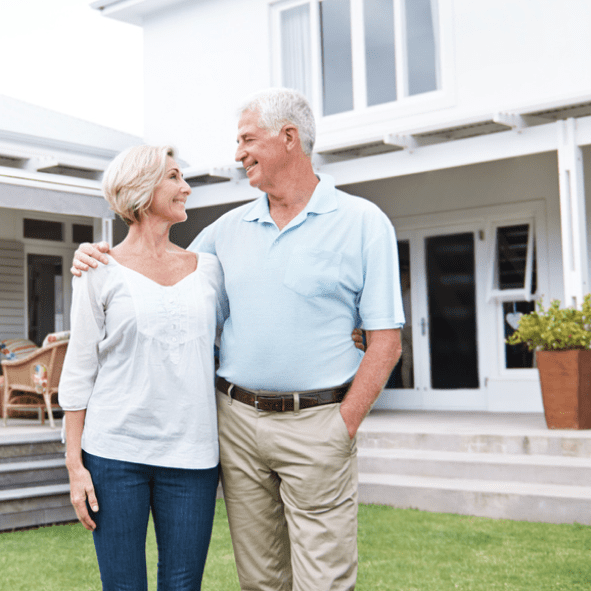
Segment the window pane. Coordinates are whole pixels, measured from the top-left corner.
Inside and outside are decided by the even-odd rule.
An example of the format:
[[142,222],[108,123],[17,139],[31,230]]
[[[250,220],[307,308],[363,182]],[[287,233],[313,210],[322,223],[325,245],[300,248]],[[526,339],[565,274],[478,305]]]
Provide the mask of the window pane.
[[519,289],[525,287],[525,277],[527,257],[527,250],[529,234],[529,224],[522,224],[520,225],[497,228],[497,273],[498,289]]
[[349,0],[321,0],[320,6],[321,43],[322,49],[323,99],[323,115],[329,115],[353,110],[352,63],[350,5]]
[[90,242],[90,243],[94,242],[93,231],[93,225],[74,224],[72,225],[73,241],[75,243]]
[[434,13],[430,4],[438,0],[406,0],[405,4],[406,16],[406,25],[408,60],[408,80],[409,94],[414,95],[438,89],[438,79],[437,48],[434,34],[437,30],[437,25],[434,21]]
[[60,222],[25,218],[23,225],[23,234],[24,238],[32,238],[45,240],[62,241],[64,240],[63,233],[63,224]]
[[364,16],[365,38],[367,85],[367,95],[368,105],[376,105],[396,100],[396,75],[395,60],[393,0],[364,0]]
[[[512,335],[518,327],[520,315],[534,311],[536,303],[532,302],[521,301],[519,302],[507,302],[503,303],[504,332],[505,339]],[[506,368],[512,369],[517,368],[530,368],[534,367],[534,353],[529,351],[525,344],[522,343],[517,345],[511,345],[505,344]]]
[[311,74],[310,70],[311,56],[310,21],[310,9],[308,4],[304,4],[281,12],[281,18],[282,86],[298,90],[311,101],[311,91]]

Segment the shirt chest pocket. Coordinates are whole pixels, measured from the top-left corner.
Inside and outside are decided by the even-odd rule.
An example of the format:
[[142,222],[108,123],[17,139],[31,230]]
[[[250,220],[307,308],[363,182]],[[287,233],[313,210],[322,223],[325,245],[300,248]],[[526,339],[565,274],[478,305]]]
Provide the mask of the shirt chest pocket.
[[338,288],[342,255],[338,252],[314,249],[299,249],[293,251],[288,260],[283,283],[289,288],[304,297],[327,296],[334,294]]

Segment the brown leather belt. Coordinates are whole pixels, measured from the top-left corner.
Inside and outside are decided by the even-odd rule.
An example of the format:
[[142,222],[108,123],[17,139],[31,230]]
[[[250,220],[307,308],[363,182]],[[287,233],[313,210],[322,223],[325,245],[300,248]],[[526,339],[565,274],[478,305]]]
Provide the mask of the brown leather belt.
[[249,391],[230,383],[222,377],[217,377],[216,388],[239,402],[252,406],[261,411],[285,412],[294,410],[294,401],[296,394],[299,399],[299,408],[303,409],[328,404],[342,402],[351,384],[349,383],[336,388],[297,392],[279,392],[275,393],[268,391]]

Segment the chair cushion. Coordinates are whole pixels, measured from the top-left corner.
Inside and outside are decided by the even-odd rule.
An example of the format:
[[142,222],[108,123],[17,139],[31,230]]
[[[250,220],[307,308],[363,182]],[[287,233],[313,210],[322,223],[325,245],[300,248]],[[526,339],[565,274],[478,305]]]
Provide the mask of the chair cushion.
[[70,336],[70,331],[60,331],[62,332],[49,333],[45,338],[41,346],[44,347],[52,343],[65,340],[69,340]]
[[47,380],[48,372],[47,367],[43,364],[35,364],[32,376],[32,380],[36,390],[37,394],[43,394],[47,386]]
[[32,341],[22,338],[18,339],[6,339],[0,342],[0,360],[10,360],[21,359],[39,348]]

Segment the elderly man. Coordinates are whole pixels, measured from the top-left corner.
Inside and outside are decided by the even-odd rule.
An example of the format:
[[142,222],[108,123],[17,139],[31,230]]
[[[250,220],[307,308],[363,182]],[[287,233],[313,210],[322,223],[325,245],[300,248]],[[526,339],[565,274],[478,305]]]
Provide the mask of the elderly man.
[[[189,249],[216,254],[222,264],[230,311],[222,333],[217,386],[220,451],[224,494],[241,587],[244,591],[335,591],[354,590],[357,570],[357,487],[356,432],[380,393],[400,355],[400,328],[404,321],[400,291],[396,240],[391,222],[374,204],[337,190],[331,177],[314,174],[311,157],[315,136],[314,116],[307,101],[296,91],[273,88],[251,97],[240,110],[236,157],[245,168],[250,184],[266,194],[257,200],[230,211],[200,233]],[[357,350],[349,334],[360,322],[367,332],[366,355]]]

